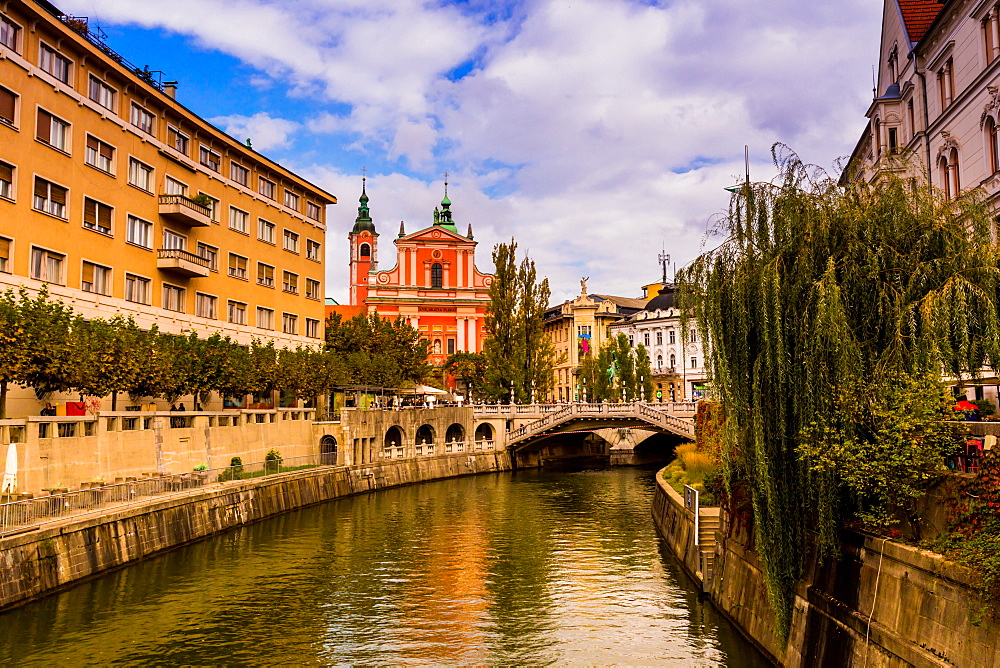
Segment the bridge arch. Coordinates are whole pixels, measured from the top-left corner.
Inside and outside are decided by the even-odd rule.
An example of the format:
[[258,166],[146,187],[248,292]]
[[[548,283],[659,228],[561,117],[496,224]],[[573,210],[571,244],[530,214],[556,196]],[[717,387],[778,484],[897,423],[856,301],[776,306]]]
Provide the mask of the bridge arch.
[[433,426],[429,424],[425,424],[420,426],[417,430],[415,438],[415,445],[426,444],[434,444],[435,432]]
[[475,441],[490,441],[494,440],[494,430],[491,424],[484,422],[476,426],[475,435]]
[[404,445],[404,440],[405,436],[403,430],[398,426],[394,425],[387,430],[384,439],[384,448],[401,447]]
[[453,423],[448,428],[446,432],[445,439],[445,443],[456,442],[465,442],[465,429],[461,424]]
[[320,461],[321,465],[336,465],[338,457],[338,446],[337,441],[332,435],[324,435],[320,441]]

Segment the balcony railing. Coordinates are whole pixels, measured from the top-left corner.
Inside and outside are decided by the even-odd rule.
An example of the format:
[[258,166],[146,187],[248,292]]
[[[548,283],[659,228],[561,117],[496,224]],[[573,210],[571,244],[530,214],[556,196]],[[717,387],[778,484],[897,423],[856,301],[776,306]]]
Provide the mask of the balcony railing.
[[198,255],[179,249],[158,249],[157,254],[157,268],[162,270],[189,277],[207,277],[210,273],[211,261]]
[[210,208],[196,202],[184,195],[159,195],[159,214],[176,222],[193,227],[207,226],[211,225],[212,220],[211,216],[212,212]]

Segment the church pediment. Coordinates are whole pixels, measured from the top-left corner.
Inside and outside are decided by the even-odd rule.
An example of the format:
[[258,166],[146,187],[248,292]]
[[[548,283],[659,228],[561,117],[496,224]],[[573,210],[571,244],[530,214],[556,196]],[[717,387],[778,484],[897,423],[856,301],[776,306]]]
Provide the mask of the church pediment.
[[423,242],[433,242],[450,241],[459,242],[472,245],[476,243],[461,235],[446,229],[440,226],[435,225],[418,231],[396,240],[397,243],[404,242],[418,241]]

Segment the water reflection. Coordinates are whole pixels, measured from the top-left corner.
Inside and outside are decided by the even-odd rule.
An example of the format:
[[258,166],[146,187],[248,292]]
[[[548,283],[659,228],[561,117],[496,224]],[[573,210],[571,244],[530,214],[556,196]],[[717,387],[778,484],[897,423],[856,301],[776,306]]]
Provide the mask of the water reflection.
[[649,516],[652,470],[610,469],[572,473],[526,472],[478,476],[382,491],[284,515],[152,559],[0,616],[0,663],[29,665],[121,663],[190,664],[242,663],[351,664],[605,664],[767,666],[698,595],[656,536]]

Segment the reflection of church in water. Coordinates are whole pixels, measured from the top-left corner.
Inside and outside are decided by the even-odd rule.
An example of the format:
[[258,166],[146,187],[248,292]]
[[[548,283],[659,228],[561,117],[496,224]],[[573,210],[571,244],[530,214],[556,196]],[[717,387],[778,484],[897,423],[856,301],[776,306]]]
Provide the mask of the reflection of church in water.
[[452,353],[460,351],[481,352],[491,275],[480,273],[475,266],[475,247],[471,223],[465,236],[459,234],[453,216],[445,182],[445,195],[440,208],[435,209],[431,226],[406,235],[402,221],[396,240],[396,262],[394,268],[378,270],[378,235],[371,217],[364,184],[355,224],[350,234],[350,305],[365,306],[367,311],[388,318],[405,317],[431,344],[430,363],[441,364]]

